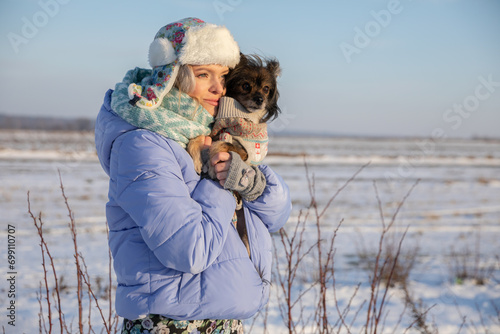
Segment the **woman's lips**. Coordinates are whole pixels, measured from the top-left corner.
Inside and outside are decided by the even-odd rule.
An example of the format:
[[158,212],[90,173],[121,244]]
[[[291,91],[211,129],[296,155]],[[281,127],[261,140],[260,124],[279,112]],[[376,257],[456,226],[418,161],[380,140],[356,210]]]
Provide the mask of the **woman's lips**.
[[216,99],[205,99],[205,102],[210,105],[214,106],[218,106],[219,103],[217,102],[220,100]]

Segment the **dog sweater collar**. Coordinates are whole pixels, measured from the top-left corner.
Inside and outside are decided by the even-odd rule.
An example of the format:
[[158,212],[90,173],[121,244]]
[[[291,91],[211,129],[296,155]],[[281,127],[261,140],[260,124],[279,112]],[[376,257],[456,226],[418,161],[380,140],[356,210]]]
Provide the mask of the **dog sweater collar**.
[[266,112],[264,109],[262,112],[248,112],[239,102],[232,98],[228,97],[222,97],[219,101],[219,107],[214,126],[211,135],[214,136],[219,135],[218,139],[224,141],[231,143],[235,141],[245,148],[248,156],[245,162],[252,165],[256,165],[260,164],[267,154],[268,148],[268,136],[266,123],[260,123],[260,120]]
[[230,97],[224,96],[220,98],[219,103],[218,112],[216,116],[216,119],[235,117],[248,119],[249,120],[256,124],[260,123],[260,121],[266,113],[265,109],[261,111],[257,112],[251,112],[247,111],[245,107],[236,100]]

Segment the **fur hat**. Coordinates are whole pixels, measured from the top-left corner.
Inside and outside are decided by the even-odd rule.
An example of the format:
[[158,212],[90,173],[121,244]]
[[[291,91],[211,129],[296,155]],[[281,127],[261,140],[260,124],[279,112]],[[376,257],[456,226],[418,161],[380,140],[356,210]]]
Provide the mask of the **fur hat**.
[[[203,65],[216,64],[233,68],[238,64],[240,56],[239,47],[227,28],[206,23],[198,18],[186,18],[179,21],[166,25],[159,30],[149,48],[149,64],[153,68],[152,75],[140,84],[131,84],[128,89],[129,93],[130,103],[146,109],[153,109],[160,105],[165,95],[169,92],[173,85],[177,75],[179,64],[192,65]],[[146,90],[143,96],[143,86]]]

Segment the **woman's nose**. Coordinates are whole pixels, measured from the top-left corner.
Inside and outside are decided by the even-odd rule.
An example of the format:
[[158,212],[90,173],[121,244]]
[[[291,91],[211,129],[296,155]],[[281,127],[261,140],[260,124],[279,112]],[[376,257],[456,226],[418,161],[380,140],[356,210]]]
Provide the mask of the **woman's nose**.
[[223,80],[219,80],[217,77],[217,79],[213,79],[213,81],[211,87],[211,92],[215,94],[222,94],[222,93],[224,89],[224,84]]

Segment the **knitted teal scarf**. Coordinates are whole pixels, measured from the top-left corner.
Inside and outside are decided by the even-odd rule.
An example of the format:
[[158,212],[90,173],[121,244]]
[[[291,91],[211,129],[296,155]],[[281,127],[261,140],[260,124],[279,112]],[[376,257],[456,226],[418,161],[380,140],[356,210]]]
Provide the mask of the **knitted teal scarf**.
[[112,94],[111,107],[120,117],[130,124],[137,127],[149,130],[176,141],[185,149],[189,140],[200,135],[209,135],[214,118],[196,101],[188,95],[174,88],[165,96],[161,104],[158,108],[152,110],[144,109],[134,106],[129,103],[128,88],[131,83],[136,83],[145,86],[146,81],[151,80],[152,70],[136,68],[127,72],[123,81],[117,84]]

